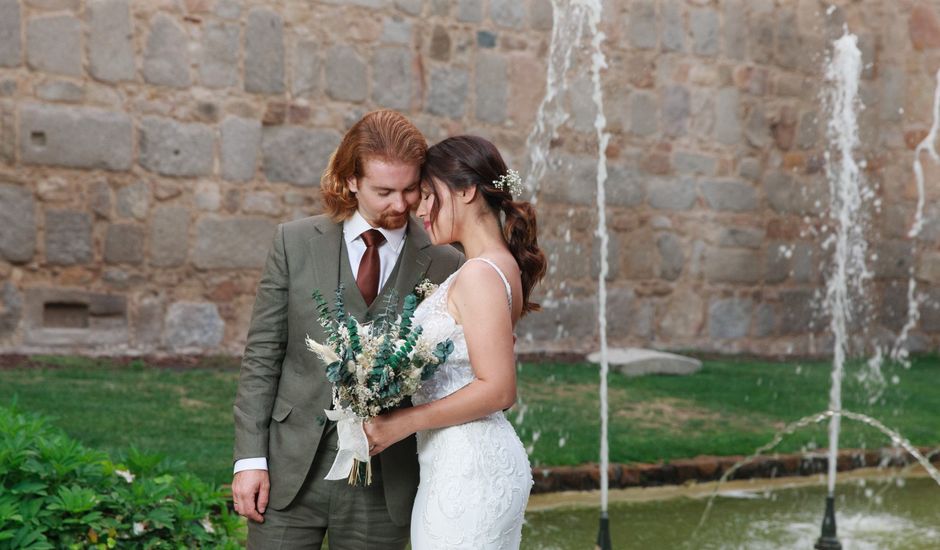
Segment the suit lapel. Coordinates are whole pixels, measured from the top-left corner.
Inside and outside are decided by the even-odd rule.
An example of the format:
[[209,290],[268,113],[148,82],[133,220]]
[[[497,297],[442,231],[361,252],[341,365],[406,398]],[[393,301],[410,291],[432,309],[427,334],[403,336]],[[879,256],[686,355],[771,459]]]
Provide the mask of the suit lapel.
[[317,232],[309,241],[309,245],[311,253],[314,259],[316,288],[318,288],[328,302],[332,304],[334,293],[339,285],[339,271],[338,267],[342,265],[342,261],[349,261],[341,257],[342,247],[342,223],[335,223],[325,218],[315,227]]

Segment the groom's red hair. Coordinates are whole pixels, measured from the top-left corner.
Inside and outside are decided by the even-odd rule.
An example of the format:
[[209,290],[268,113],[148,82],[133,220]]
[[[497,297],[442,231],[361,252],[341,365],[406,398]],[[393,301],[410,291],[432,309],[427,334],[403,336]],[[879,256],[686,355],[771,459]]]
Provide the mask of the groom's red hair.
[[378,159],[387,162],[398,162],[420,166],[424,161],[428,147],[424,136],[406,117],[392,110],[378,110],[367,114],[349,129],[336,150],[332,155],[321,179],[321,194],[326,213],[335,221],[342,221],[350,217],[358,208],[356,196],[348,188],[348,178],[363,177],[365,162],[370,159]]

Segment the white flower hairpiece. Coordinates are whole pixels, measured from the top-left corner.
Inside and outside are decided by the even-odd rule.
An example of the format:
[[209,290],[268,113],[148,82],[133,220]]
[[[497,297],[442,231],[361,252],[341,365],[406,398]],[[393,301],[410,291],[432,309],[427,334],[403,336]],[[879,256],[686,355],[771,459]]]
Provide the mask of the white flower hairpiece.
[[503,190],[509,192],[512,196],[517,197],[521,195],[524,189],[521,178],[518,172],[512,169],[509,169],[506,174],[502,175],[499,179],[492,182],[497,189]]

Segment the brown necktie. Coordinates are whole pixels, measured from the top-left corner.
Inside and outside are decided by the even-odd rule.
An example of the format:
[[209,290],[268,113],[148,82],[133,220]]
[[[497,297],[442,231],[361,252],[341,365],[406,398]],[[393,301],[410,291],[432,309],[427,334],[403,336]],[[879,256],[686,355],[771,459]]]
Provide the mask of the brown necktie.
[[380,273],[380,259],[378,249],[386,240],[383,234],[379,231],[375,229],[371,229],[361,234],[362,239],[366,245],[366,249],[359,266],[356,283],[367,305],[371,305],[378,293]]

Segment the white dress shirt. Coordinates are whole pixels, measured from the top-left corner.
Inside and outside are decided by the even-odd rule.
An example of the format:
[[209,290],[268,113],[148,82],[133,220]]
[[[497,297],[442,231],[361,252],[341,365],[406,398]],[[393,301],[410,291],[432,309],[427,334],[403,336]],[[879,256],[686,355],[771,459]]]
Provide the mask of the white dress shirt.
[[[347,253],[353,276],[357,276],[360,263],[367,247],[361,236],[364,232],[374,228],[357,211],[353,216],[344,221],[343,232]],[[378,292],[382,290],[396,264],[405,240],[406,226],[399,229],[392,229],[376,228],[382,233],[386,240],[379,248],[380,266],[380,272]],[[234,473],[245,470],[268,470],[266,457],[240,459],[234,463]]]

